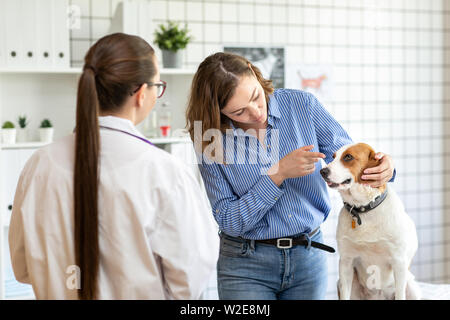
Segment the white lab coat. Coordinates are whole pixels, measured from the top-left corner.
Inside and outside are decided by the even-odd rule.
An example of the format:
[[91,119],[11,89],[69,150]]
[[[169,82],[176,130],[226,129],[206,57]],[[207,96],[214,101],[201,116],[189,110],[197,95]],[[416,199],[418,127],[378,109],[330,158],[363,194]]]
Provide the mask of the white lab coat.
[[[100,264],[98,281],[99,299],[198,299],[205,288],[217,262],[219,247],[218,230],[206,198],[191,170],[170,154],[124,133],[101,129],[100,175],[99,186],[99,232]],[[75,268],[74,243],[73,192],[74,145],[75,139],[72,134],[36,151],[25,165],[19,180],[15,196],[9,234],[10,254],[15,277],[19,282],[31,283],[37,299],[77,299],[77,290],[73,289],[76,277]],[[142,137],[130,120],[108,116],[99,118],[100,125],[116,128]]]

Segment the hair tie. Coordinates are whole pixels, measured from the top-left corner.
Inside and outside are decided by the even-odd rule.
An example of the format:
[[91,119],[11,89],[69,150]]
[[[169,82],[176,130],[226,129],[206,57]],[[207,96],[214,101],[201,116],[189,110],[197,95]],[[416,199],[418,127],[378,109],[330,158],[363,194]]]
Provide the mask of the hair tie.
[[91,65],[85,65],[84,70],[89,69],[91,69],[93,71],[94,75],[97,75],[97,71],[96,68]]

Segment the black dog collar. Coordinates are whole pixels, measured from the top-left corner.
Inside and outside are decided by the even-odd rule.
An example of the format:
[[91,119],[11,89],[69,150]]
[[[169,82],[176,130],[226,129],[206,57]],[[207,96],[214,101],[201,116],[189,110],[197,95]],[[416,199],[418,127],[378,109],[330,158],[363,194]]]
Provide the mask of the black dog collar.
[[[352,220],[357,220],[358,225],[362,224],[360,216],[361,213],[366,213],[374,209],[378,206],[386,199],[387,195],[387,187],[383,194],[382,194],[377,197],[371,202],[365,206],[357,207],[351,205],[346,202],[344,202],[344,206],[349,212],[352,216]],[[352,228],[355,228],[354,221],[352,223]]]

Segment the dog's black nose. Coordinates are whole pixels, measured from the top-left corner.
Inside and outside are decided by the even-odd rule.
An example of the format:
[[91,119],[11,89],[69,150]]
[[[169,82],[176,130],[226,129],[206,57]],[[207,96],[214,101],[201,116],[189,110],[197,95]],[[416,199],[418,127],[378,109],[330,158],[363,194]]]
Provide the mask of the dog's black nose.
[[328,168],[323,168],[320,170],[320,174],[321,174],[323,178],[327,178],[328,177],[330,173],[330,169]]

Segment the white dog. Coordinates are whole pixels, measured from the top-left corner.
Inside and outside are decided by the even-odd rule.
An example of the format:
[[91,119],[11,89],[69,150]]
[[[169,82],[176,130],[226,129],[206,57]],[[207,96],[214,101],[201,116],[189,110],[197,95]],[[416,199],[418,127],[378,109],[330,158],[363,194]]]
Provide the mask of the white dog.
[[340,213],[337,230],[337,242],[340,256],[339,269],[338,294],[340,299],[420,299],[420,291],[409,269],[412,260],[418,247],[418,242],[414,222],[406,213],[403,205],[400,199],[393,189],[386,185],[378,188],[363,185],[361,178],[365,169],[377,166],[380,160],[375,160],[375,152],[369,145],[362,143],[343,146],[334,155],[334,160],[320,172],[330,188],[337,188],[345,204]]

